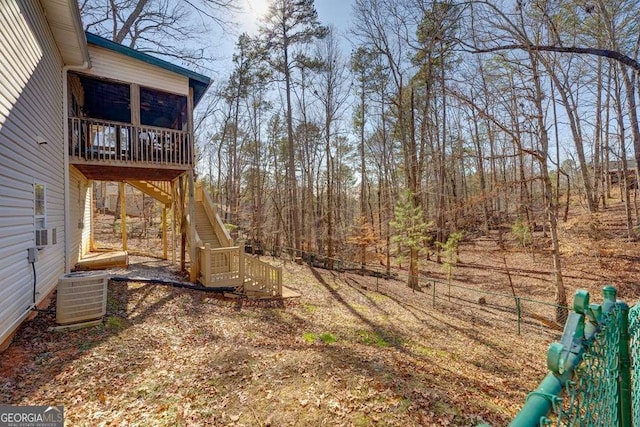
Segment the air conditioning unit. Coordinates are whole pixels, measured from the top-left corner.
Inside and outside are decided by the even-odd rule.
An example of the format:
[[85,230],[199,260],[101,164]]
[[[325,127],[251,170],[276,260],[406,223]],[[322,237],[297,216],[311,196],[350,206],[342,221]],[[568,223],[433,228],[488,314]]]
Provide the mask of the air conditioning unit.
[[59,278],[57,292],[56,315],[56,323],[65,325],[76,323],[80,323],[99,319],[104,316],[106,312],[107,290],[108,275],[104,272],[100,271],[91,271],[89,272],[76,272],[67,274]]
[[36,247],[41,248],[47,246],[49,243],[48,229],[36,229],[35,232],[35,243]]

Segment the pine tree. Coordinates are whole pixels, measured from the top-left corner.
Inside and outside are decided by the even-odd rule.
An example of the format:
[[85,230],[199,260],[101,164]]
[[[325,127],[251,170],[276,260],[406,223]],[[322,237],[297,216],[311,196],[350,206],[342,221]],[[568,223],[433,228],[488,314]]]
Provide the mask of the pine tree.
[[422,207],[414,203],[415,196],[411,191],[406,190],[396,205],[394,212],[394,220],[390,222],[396,233],[393,238],[393,242],[397,244],[399,248],[399,253],[404,256],[408,250],[409,256],[409,271],[408,286],[415,290],[418,286],[418,267],[419,255],[425,250],[431,239],[428,232],[433,226],[432,222],[425,222]]

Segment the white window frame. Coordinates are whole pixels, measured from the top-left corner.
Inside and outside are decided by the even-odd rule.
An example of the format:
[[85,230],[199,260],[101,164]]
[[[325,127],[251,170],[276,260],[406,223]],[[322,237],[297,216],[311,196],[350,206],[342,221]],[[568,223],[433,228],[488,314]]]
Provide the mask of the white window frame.
[[[36,229],[47,228],[47,191],[46,184],[38,182],[34,182],[34,225]],[[39,209],[38,190],[40,186],[42,189],[42,193],[41,210]]]

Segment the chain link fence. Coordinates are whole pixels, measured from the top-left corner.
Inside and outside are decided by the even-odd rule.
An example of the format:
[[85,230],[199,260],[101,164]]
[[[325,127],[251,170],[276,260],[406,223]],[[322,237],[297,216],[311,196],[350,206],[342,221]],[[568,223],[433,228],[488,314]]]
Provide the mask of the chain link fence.
[[589,294],[585,291],[578,291],[574,299],[574,311],[569,315],[560,342],[551,344],[547,356],[549,372],[537,388],[527,396],[525,404],[509,426],[515,427],[529,427],[553,425],[564,426],[624,426],[640,425],[640,382],[637,377],[640,364],[640,338],[638,334],[640,326],[640,306],[635,306],[630,309],[623,301],[617,300],[615,288],[606,285],[603,289],[603,304],[589,304]]
[[[524,331],[548,333],[562,329],[553,320],[558,309],[567,310],[568,316],[560,342],[551,344],[547,357],[547,364],[550,371],[538,388],[529,394],[522,409],[510,425],[515,427],[530,426],[640,426],[640,304],[631,308],[616,299],[616,290],[610,286],[603,289],[603,304],[590,304],[587,291],[577,291],[573,306],[566,307],[521,296],[513,290],[510,294],[469,287],[434,279],[421,275],[417,278],[416,303],[443,309],[468,310],[483,316],[484,320],[513,324],[513,329],[518,335]],[[382,292],[380,284],[388,285],[388,281],[407,282],[410,275],[285,247],[273,249],[271,254],[288,260],[341,272],[350,271],[376,278],[376,290]]]
[[[486,290],[435,279],[422,274],[417,277],[417,286],[414,290],[416,295],[415,301],[420,304],[442,309],[463,309],[486,321],[512,325],[514,333],[520,334],[526,332],[545,333],[556,337],[562,329],[562,325],[557,324],[554,320],[557,308],[570,311],[571,307],[557,305],[549,302],[537,300],[519,295],[512,288],[511,293]],[[409,275],[408,273],[377,266],[352,262],[337,258],[331,258],[315,253],[287,247],[277,247],[268,252],[272,255],[289,262],[305,263],[312,267],[332,270],[338,273],[351,272],[375,278],[375,290],[381,292],[391,281],[403,286],[408,283]]]
[[[560,342],[551,344],[547,357],[547,364],[550,371],[538,388],[529,394],[522,409],[510,425],[514,427],[565,426],[640,426],[640,304],[631,308],[616,299],[616,289],[607,286],[603,290],[604,299],[602,304],[590,304],[587,291],[578,291],[571,308],[520,296],[512,289],[511,294],[484,290],[433,279],[421,274],[417,278],[416,303],[443,309],[468,310],[483,316],[484,320],[513,324],[513,329],[518,335],[524,331],[549,333],[550,329],[558,331],[561,327],[553,321],[557,309],[567,310],[568,316]],[[374,267],[286,247],[278,247],[271,250],[271,255],[316,267],[329,269],[339,273],[348,271],[375,277],[376,291],[382,292],[381,285],[392,281],[407,284],[409,274]]]
[[612,426],[619,425],[619,412],[620,398],[618,390],[618,380],[620,376],[620,366],[618,358],[621,331],[618,326],[620,317],[623,313],[617,305],[606,317],[602,322],[602,326],[583,355],[582,362],[576,369],[573,380],[568,380],[565,389],[565,396],[558,411],[557,425]]
[[640,426],[640,305],[636,304],[629,311],[629,315],[628,319],[629,325],[629,352],[631,368],[631,373],[632,413],[633,425]]

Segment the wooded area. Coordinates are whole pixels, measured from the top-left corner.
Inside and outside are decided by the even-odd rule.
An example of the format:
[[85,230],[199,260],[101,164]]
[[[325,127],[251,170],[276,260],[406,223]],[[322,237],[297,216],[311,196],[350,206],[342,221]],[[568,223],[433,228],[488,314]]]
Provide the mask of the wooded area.
[[[627,173],[629,158],[640,157],[640,131],[637,118],[638,16],[640,5],[635,1],[553,2],[462,2],[410,0],[353,0],[352,26],[345,35],[319,21],[313,0],[274,0],[255,35],[243,34],[238,38],[231,75],[212,89],[197,122],[200,179],[206,183],[239,238],[253,241],[267,248],[286,247],[354,261],[390,266],[393,261],[408,259],[410,287],[415,285],[420,259],[432,250],[437,254],[452,234],[479,235],[519,224],[529,230],[541,228],[551,236],[558,304],[566,304],[556,224],[567,216],[570,196],[579,195],[583,208],[593,213],[605,208],[611,195],[611,177],[619,180],[626,211],[628,238],[635,238],[638,213],[636,175]],[[152,1],[112,2],[111,19],[86,26],[135,45],[155,46],[145,29],[179,31],[181,18],[205,15],[226,23],[232,2],[203,0],[181,3],[173,10],[159,10],[167,19],[145,26],[155,7],[165,3]],[[202,58],[195,51],[169,52],[197,64]],[[85,23],[96,16],[84,7]]]

